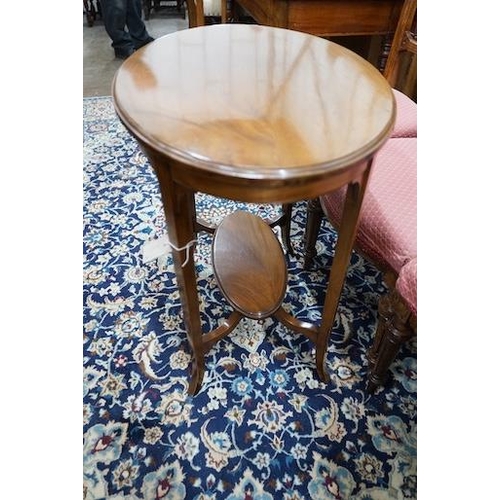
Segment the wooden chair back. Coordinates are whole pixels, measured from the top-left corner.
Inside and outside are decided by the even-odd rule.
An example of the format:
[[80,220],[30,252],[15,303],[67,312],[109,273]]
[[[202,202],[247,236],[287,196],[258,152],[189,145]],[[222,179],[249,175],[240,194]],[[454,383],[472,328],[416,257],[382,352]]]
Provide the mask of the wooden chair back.
[[394,36],[391,48],[384,71],[384,76],[392,87],[396,88],[412,98],[416,98],[417,54],[417,0],[405,0]]

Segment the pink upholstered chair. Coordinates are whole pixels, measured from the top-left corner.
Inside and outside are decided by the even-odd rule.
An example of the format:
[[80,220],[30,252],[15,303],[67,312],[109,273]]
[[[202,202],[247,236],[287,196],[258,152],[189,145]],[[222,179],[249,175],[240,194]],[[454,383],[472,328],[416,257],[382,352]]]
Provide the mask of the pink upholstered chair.
[[[378,324],[374,343],[368,354],[369,367],[368,386],[369,390],[383,383],[389,366],[397,353],[401,344],[407,340],[416,332],[417,234],[417,179],[416,175],[417,145],[417,137],[390,138],[378,154],[373,165],[370,179],[363,203],[355,245],[357,250],[384,272],[385,280],[390,290],[387,296],[380,300]],[[340,222],[345,189],[333,192],[320,198],[322,209],[332,223],[337,227]]]
[[[417,107],[415,102],[398,90],[394,90],[397,113],[396,124],[390,139],[377,154],[372,166],[371,173],[360,216],[355,248],[382,270],[390,292],[380,299],[378,321],[374,342],[367,355],[369,364],[368,387],[370,391],[384,382],[390,364],[398,352],[400,345],[416,333],[417,299]],[[340,224],[345,188],[321,197],[318,201],[309,202],[306,232],[305,268],[309,267],[316,254],[315,245],[323,212],[336,228]],[[414,24],[416,0],[405,0],[387,64],[386,78],[393,86],[395,79],[395,72],[398,68],[397,60],[403,50],[409,49],[416,55],[416,38],[407,32]],[[410,48],[406,40],[411,40]]]

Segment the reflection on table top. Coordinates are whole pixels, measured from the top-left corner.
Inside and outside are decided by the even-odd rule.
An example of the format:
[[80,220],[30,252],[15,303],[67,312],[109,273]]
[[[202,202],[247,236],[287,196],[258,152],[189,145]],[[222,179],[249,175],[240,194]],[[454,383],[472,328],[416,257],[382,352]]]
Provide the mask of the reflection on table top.
[[148,45],[126,60],[117,72],[113,86],[113,94],[118,113],[139,138],[154,149],[172,157],[203,169],[213,169],[241,177],[265,176],[270,178],[302,175],[308,169],[336,169],[366,158],[381,145],[393,124],[395,113],[392,91],[376,68],[347,49],[323,39],[295,31],[251,25],[234,24],[188,29],[165,36]]

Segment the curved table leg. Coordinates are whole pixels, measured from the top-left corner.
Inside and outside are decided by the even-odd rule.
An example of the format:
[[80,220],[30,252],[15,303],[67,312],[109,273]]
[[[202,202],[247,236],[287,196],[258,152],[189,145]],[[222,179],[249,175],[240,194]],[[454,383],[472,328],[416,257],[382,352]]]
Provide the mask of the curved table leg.
[[[274,314],[274,317],[290,329],[305,335],[318,347],[319,331],[316,325],[306,322],[298,320],[285,311],[281,306]],[[319,350],[317,350],[316,359],[316,365],[319,378],[326,383],[329,381],[329,377],[324,367],[324,357],[325,353],[323,353],[321,357],[318,357]]]
[[359,216],[364,195],[368,181],[372,161],[370,160],[359,181],[349,183],[346,194],[341,222],[338,233],[338,238],[330,271],[323,312],[316,345],[316,363],[318,374],[322,380],[327,380],[328,376],[325,366],[325,360],[330,334],[336,314],[340,297],[343,287],[356,235]]
[[[193,246],[189,246],[187,250],[172,250],[175,272],[181,300],[184,324],[187,332],[187,336],[192,349],[193,359],[191,378],[188,393],[194,395],[201,388],[204,372],[204,352],[195,267],[194,263]],[[196,239],[195,226],[196,217],[194,192],[188,188],[175,182],[171,175],[169,166],[152,151],[148,151],[148,156],[155,170],[159,183],[168,230],[168,236],[171,242],[178,248],[183,248],[191,241]],[[186,263],[186,251],[189,252],[189,258]]]
[[285,311],[281,305],[273,315],[274,317],[288,328],[303,334],[310,339],[313,343],[317,343],[318,327],[314,324],[302,321],[294,317]]
[[212,346],[214,344],[229,334],[239,323],[243,317],[243,315],[237,311],[233,311],[228,318],[225,319],[220,326],[208,333],[203,335],[203,340],[204,352],[206,353]]

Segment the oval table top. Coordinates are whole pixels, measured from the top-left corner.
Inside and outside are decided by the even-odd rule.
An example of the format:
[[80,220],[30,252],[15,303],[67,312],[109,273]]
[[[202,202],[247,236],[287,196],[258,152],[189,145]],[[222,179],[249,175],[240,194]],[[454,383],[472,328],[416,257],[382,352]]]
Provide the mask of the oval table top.
[[117,72],[113,84],[113,96],[117,113],[133,135],[157,152],[201,170],[244,179],[295,179],[315,173],[326,173],[346,167],[368,158],[380,148],[390,134],[395,118],[395,103],[391,88],[376,68],[353,52],[325,39],[295,31],[256,25],[223,24],[183,30],[159,38],[135,53],[124,62]]

